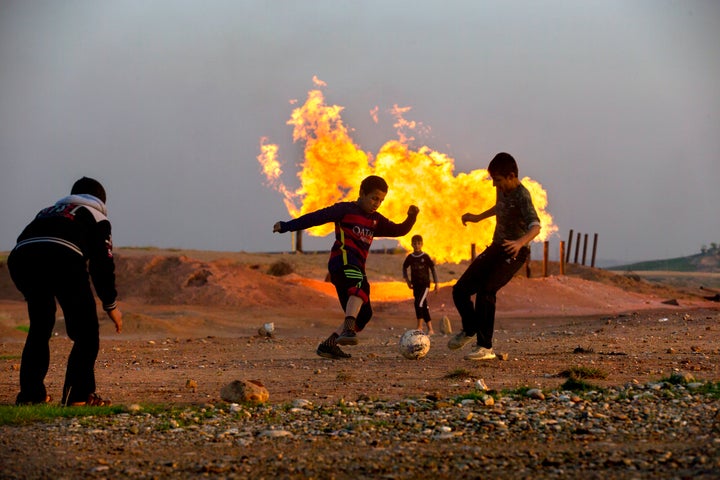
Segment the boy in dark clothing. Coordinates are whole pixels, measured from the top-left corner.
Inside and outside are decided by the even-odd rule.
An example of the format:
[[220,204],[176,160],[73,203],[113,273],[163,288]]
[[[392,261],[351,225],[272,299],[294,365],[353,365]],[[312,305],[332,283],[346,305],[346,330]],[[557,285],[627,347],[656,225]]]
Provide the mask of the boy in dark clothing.
[[[477,222],[495,215],[497,221],[491,245],[474,260],[453,287],[453,300],[461,317],[463,329],[448,342],[448,349],[460,349],[471,341],[473,336],[477,335],[477,345],[472,351],[464,357],[468,360],[488,360],[497,357],[492,349],[497,291],[511,280],[514,275],[525,262],[529,254],[528,243],[540,233],[541,226],[529,192],[521,183],[518,177],[518,169],[515,159],[507,153],[498,153],[489,164],[488,171],[496,188],[496,205],[479,214],[465,213],[462,217],[463,226],[468,222]],[[474,306],[471,300],[471,295],[476,295]]]
[[64,197],[50,207],[43,209],[23,231],[8,258],[8,268],[12,279],[27,301],[30,325],[21,360],[20,379],[20,391],[16,400],[17,405],[51,402],[51,397],[47,393],[44,380],[49,368],[50,354],[49,343],[55,323],[56,298],[63,312],[67,333],[73,344],[68,360],[62,398],[62,405],[81,405],[102,406],[111,404],[96,394],[94,366],[99,350],[99,323],[94,296],[89,281],[90,277],[104,309],[114,324],[118,333],[122,330],[122,315],[117,306],[110,226],[105,205],[106,196],[103,186],[94,179],[83,177],[73,184],[70,196]]
[[[428,331],[428,335],[434,335],[427,300],[431,285],[430,274],[431,272],[436,292],[438,287],[437,277],[434,263],[429,255],[422,251],[423,243],[423,238],[419,235],[414,235],[411,240],[411,244],[413,248],[413,252],[408,255],[403,264],[403,276],[409,288],[413,289],[414,305],[416,314],[417,324],[416,329],[422,331],[422,321],[424,320],[427,326]],[[408,276],[407,268],[410,268],[410,276]]]
[[354,202],[338,202],[331,206],[309,213],[287,222],[277,221],[273,227],[273,232],[282,233],[301,230],[331,222],[335,222],[335,241],[332,247],[328,264],[331,281],[335,287],[341,305],[345,314],[345,320],[328,338],[319,345],[316,352],[320,356],[334,359],[351,358],[337,346],[339,345],[356,345],[358,341],[356,332],[362,331],[372,317],[372,310],[370,302],[370,288],[365,271],[365,263],[374,237],[398,237],[408,234],[415,222],[419,209],[413,205],[408,208],[407,217],[401,224],[393,223],[377,211],[387,194],[388,186],[383,178],[372,175],[362,180],[358,200]]

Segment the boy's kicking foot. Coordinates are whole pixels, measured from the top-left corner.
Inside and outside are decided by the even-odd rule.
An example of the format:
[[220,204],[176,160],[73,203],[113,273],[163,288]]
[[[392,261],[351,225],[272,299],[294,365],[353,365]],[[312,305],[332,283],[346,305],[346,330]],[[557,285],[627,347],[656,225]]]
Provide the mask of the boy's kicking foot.
[[344,352],[337,346],[338,333],[333,333],[330,337],[323,342],[319,344],[316,351],[317,355],[318,355],[324,358],[337,359],[344,359],[351,358],[351,355]]

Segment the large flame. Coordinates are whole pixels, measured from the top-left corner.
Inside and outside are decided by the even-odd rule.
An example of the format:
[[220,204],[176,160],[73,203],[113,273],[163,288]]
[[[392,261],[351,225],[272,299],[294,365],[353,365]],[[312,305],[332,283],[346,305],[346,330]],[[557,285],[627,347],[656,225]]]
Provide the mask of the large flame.
[[[340,115],[343,108],[337,105],[327,106],[321,90],[315,89],[309,92],[305,103],[293,111],[288,124],[293,126],[293,140],[304,142],[304,159],[298,166],[299,189],[291,190],[281,180],[282,171],[276,145],[266,143],[267,139],[261,139],[261,154],[257,157],[269,185],[281,193],[290,216],[296,217],[340,201],[353,201],[357,199],[360,181],[367,176],[373,174],[383,177],[389,185],[389,191],[379,211],[395,223],[404,220],[409,205],[414,204],[420,208],[418,219],[411,233],[396,240],[407,250],[411,250],[411,235],[422,234],[424,241],[423,249],[438,263],[452,262],[456,263],[469,258],[471,244],[476,244],[479,250],[490,244],[495,226],[495,217],[463,226],[460,217],[465,212],[480,213],[491,207],[495,201],[496,193],[487,171],[480,169],[454,175],[454,160],[446,155],[424,146],[415,151],[408,146],[415,139],[406,135],[405,130],[418,128],[418,123],[406,121],[402,116],[409,108],[394,107],[392,113],[396,118],[395,126],[398,130],[398,139],[386,142],[373,158],[352,142]],[[521,181],[530,192],[542,224],[541,234],[534,241],[543,241],[558,230],[547,210],[547,193],[538,182],[524,176]],[[309,229],[309,234],[317,236],[325,236],[333,231],[334,226],[330,224]],[[316,86],[324,86],[323,82],[315,78]],[[370,113],[376,118],[376,109]]]

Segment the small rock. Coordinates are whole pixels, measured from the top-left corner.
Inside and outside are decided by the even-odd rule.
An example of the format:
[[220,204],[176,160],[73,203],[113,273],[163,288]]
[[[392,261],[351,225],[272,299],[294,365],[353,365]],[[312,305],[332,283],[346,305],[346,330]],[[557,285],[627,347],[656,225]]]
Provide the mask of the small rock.
[[478,379],[475,384],[475,386],[477,390],[486,391],[489,389],[484,380],[482,379]]
[[543,400],[545,399],[545,395],[543,393],[540,389],[535,388],[527,391],[526,395],[531,398]]
[[260,431],[259,436],[261,437],[278,438],[292,436],[292,433],[286,430],[265,430],[261,432]]
[[452,333],[452,326],[448,316],[443,316],[440,323],[440,327],[439,329],[440,331],[443,335],[447,335]]
[[221,398],[227,402],[236,403],[248,402],[259,403],[264,403],[268,401],[269,397],[269,392],[260,381],[256,380],[243,381],[235,380],[221,389]]

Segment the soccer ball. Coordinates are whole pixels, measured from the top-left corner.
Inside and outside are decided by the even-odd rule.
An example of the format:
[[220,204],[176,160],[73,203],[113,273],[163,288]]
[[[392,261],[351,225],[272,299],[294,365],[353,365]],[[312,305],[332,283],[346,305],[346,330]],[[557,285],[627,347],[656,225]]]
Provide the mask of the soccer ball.
[[424,357],[428,352],[430,348],[430,338],[420,330],[407,330],[401,337],[399,343],[399,351],[405,358],[412,359],[418,359]]

